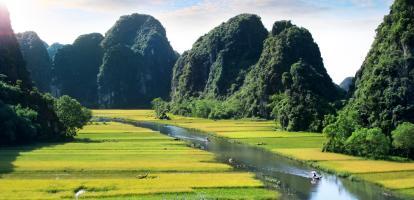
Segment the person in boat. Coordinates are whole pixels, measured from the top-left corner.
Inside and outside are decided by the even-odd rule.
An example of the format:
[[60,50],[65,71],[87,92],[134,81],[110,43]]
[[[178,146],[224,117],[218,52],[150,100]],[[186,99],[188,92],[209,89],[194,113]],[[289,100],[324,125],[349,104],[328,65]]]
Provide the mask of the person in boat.
[[312,176],[312,179],[319,179],[322,177],[320,176],[315,172],[317,171],[313,171],[311,172]]

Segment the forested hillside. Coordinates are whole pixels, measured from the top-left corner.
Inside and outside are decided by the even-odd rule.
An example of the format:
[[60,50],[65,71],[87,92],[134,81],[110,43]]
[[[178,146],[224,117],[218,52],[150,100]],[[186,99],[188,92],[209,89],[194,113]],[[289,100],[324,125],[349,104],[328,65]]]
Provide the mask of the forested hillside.
[[53,92],[56,96],[67,95],[77,99],[80,103],[88,107],[99,107],[98,103],[97,82],[97,74],[99,73],[99,69],[102,63],[103,55],[103,51],[101,44],[103,37],[100,33],[92,33],[90,34],[82,35],[77,38],[72,45],[66,45],[60,48],[54,57],[53,72],[54,78],[53,82],[54,90]]
[[343,97],[344,92],[332,82],[324,67],[319,49],[308,30],[295,26],[289,21],[280,21],[275,23],[269,34],[261,23],[260,18],[254,15],[244,14],[235,17],[216,28],[206,35],[202,37],[193,45],[193,49],[183,54],[175,64],[173,79],[171,111],[175,113],[200,117],[219,118],[238,118],[247,117],[276,118],[281,123],[282,127],[288,130],[298,130],[321,131],[324,115],[335,113],[335,103]]
[[[397,154],[414,148],[414,144],[410,138],[414,137],[414,128],[411,126],[402,125],[406,131],[402,134],[392,131],[404,122],[414,122],[414,1],[408,0],[396,0],[391,8],[390,14],[384,17],[384,21],[377,29],[377,36],[361,68],[356,75],[355,80],[355,91],[349,102],[344,109],[339,112],[339,116],[323,131],[328,135],[329,141],[325,146],[326,150],[331,151],[342,152],[359,155],[378,156],[388,155],[392,137],[394,148],[390,152]],[[404,145],[398,145],[400,137],[406,137]]]
[[19,45],[12,29],[8,10],[3,6],[5,5],[0,5],[0,38],[0,55],[2,55],[0,62],[0,74],[7,76],[2,78],[11,83],[16,84],[17,80],[21,80],[23,88],[31,88],[32,84],[28,70],[25,67],[25,62],[19,48]]
[[318,45],[314,41],[309,31],[294,25],[289,21],[280,21],[274,23],[270,36],[266,39],[263,52],[258,62],[247,76],[246,80],[242,88],[231,100],[233,101],[240,99],[242,106],[242,116],[253,116],[268,117],[272,115],[278,119],[283,127],[289,130],[308,130],[317,131],[321,129],[323,118],[325,114],[331,113],[333,108],[330,104],[340,99],[342,95],[342,91],[336,87],[327,73],[322,60]]
[[104,50],[104,55],[103,62],[98,75],[99,106],[103,108],[136,108],[149,107],[151,100],[158,97],[168,98],[170,93],[171,83],[172,68],[177,58],[177,54],[172,48],[166,36],[166,31],[159,21],[149,15],[131,14],[120,18],[110,30],[106,33],[105,38],[102,42],[102,46]]
[[[11,27],[9,15],[7,9],[0,5],[0,104],[0,145],[4,145],[30,143],[41,141],[55,141],[67,138],[71,138],[76,132],[77,128],[81,128],[89,119],[88,115],[89,111],[85,110],[81,111],[81,106],[76,107],[70,106],[68,108],[78,108],[76,115],[69,120],[66,116],[72,109],[67,109],[67,101],[55,100],[52,96],[43,94],[32,87],[32,82],[26,69],[24,60],[15,35]],[[76,116],[80,116],[84,116],[83,120],[78,121]],[[33,45],[43,45],[43,43],[37,43],[34,41]],[[69,99],[69,103],[77,103],[76,101]],[[69,121],[76,123],[76,125],[71,124]],[[29,38],[34,35],[29,34]],[[33,66],[33,70],[38,68]],[[31,39],[27,39],[31,42]]]
[[42,41],[36,33],[31,31],[27,31],[29,32],[19,33],[16,35],[23,57],[26,62],[26,67],[30,74],[30,76],[33,81],[35,86],[42,92],[50,92],[50,88],[52,77],[52,66],[50,58],[44,41]]
[[255,15],[247,14],[241,14],[231,19],[215,28],[205,35],[199,38],[192,48],[181,56],[174,67],[174,71],[172,83],[172,100],[178,103],[191,97],[216,98],[223,98],[229,96],[239,89],[243,82],[245,77],[251,66],[257,62],[263,47],[263,42],[268,34],[259,17]]

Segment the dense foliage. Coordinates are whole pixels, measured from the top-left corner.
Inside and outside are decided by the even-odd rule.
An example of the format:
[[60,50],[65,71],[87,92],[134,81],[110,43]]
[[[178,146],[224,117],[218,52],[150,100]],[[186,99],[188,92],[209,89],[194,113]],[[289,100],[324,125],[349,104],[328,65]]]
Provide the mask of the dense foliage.
[[168,114],[169,108],[169,103],[165,101],[160,98],[155,98],[151,103],[156,115],[156,118],[161,119],[170,119],[167,114]]
[[361,68],[356,75],[353,95],[344,109],[339,114],[336,120],[324,129],[329,139],[324,149],[330,151],[345,152],[344,142],[355,131],[361,128],[380,128],[389,139],[392,131],[402,122],[414,122],[414,12],[414,2],[410,0],[396,0],[391,8],[390,14],[384,17],[384,22],[378,27],[376,39]]
[[158,20],[148,15],[133,14],[121,17],[111,29],[106,33],[106,37],[102,42],[102,46],[104,50],[104,55],[103,62],[98,75],[99,106],[105,108],[136,108],[149,107],[152,99],[159,97],[166,99],[169,97],[169,93],[171,86],[171,80],[172,68],[177,58],[177,55],[170,45],[164,28]]
[[[51,95],[40,93],[37,88],[33,88],[29,74],[25,67],[25,63],[15,36],[11,28],[10,21],[7,10],[0,6],[0,103],[0,145],[7,145],[32,143],[40,141],[55,141],[74,136],[70,131],[71,127],[66,125],[66,119],[58,117],[54,108],[55,100]],[[29,38],[22,36],[23,40],[28,39],[27,41],[36,43]],[[75,116],[80,113],[74,113]]]
[[[254,15],[243,14],[229,20],[202,37],[193,45],[193,49],[183,54],[175,64],[173,79],[171,111],[174,113],[207,118],[234,118],[251,117],[276,118],[285,129],[293,131],[305,130],[312,131],[322,131],[324,115],[333,114],[340,98],[344,95],[343,91],[334,84],[324,68],[319,49],[308,30],[295,26],[289,21],[276,22],[269,37],[261,22],[260,18]],[[249,39],[251,35],[263,35],[255,40]],[[227,84],[218,84],[222,80]],[[225,71],[232,70],[231,74]]]
[[66,95],[65,95],[60,97],[60,98],[56,100],[54,105],[56,113],[59,118],[59,119],[67,129],[67,134],[70,136],[75,136],[77,131],[87,124],[92,117],[92,115],[91,111],[82,106],[79,102]]
[[16,35],[23,57],[26,62],[26,67],[30,73],[30,76],[33,81],[35,86],[42,92],[49,92],[51,83],[52,75],[52,66],[50,58],[44,42],[40,39],[38,35],[34,32],[28,31],[30,32],[19,33]]
[[414,149],[414,123],[405,122],[396,127],[398,128],[396,128],[392,133],[393,145],[396,149],[401,149],[405,151],[407,156],[407,158]]
[[2,134],[1,144],[6,144],[27,143],[42,140],[55,140],[66,137],[65,128],[60,122],[53,108],[54,99],[48,95],[44,95],[35,90],[30,90],[22,88],[20,85],[13,86],[0,81],[0,101],[1,113],[0,134]]
[[251,66],[256,63],[262,50],[264,40],[268,34],[259,17],[255,15],[247,14],[242,14],[232,18],[226,22],[215,28],[207,34],[199,38],[190,50],[184,53],[179,59],[174,67],[172,86],[172,98],[174,102],[178,102],[188,99],[188,97],[208,97],[213,98],[226,97],[238,90]]
[[279,121],[280,125],[285,129],[289,131],[293,131],[304,130],[318,132],[322,130],[323,126],[323,120],[326,115],[331,114],[335,112],[335,98],[326,96],[327,94],[338,95],[336,88],[332,87],[333,85],[329,77],[324,74],[319,72],[316,68],[300,60],[300,61],[292,65],[289,72],[284,72],[282,75],[282,84],[284,88],[284,93],[277,95],[281,98],[275,98],[271,99],[272,103],[269,107],[273,108],[272,113],[274,118]]
[[11,26],[10,20],[9,13],[6,7],[2,4],[0,4],[0,32],[1,30],[0,39],[0,73],[6,76],[4,81],[15,84],[17,80],[21,80],[24,88],[31,88],[32,84],[28,71],[25,66],[25,63],[16,38]]
[[83,105],[89,107],[98,107],[97,102],[98,102],[97,83],[97,75],[99,71],[99,68],[102,63],[103,54],[103,50],[100,44],[104,37],[98,33],[92,33],[85,35],[79,36],[72,45],[66,45],[60,49],[59,49],[54,58],[53,73],[55,78],[53,82],[54,90],[53,92],[56,96],[67,95],[77,99]]

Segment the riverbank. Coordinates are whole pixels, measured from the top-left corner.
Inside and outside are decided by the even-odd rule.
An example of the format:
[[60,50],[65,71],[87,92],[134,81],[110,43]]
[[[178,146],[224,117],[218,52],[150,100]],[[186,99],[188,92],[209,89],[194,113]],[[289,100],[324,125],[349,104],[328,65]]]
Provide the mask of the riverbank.
[[228,138],[227,139],[265,149],[274,153],[298,160],[312,166],[341,175],[348,176],[353,179],[357,179],[366,181],[380,185],[393,191],[394,192],[407,198],[414,199],[414,162],[398,162],[374,160],[370,160],[359,157],[350,156],[341,154],[321,152],[320,150],[325,139],[321,134],[300,132],[301,133],[286,132],[278,130],[274,122],[270,121],[238,120],[221,120],[217,121],[205,119],[183,117],[181,116],[172,116],[172,120],[159,120],[155,119],[152,110],[95,110],[93,115],[97,116],[122,118],[140,121],[149,121],[173,125],[187,128],[196,129],[220,137]]
[[[192,199],[237,199],[241,196],[251,199],[276,199],[280,195],[275,191],[267,190],[261,182],[255,178],[255,174],[236,170],[230,165],[217,162],[214,154],[194,148],[189,147],[184,141],[177,140],[152,130],[114,122],[102,123],[95,122],[80,131],[74,142],[42,145],[38,144],[37,148],[21,147],[1,147],[0,152],[0,199],[73,199],[76,191],[83,188],[87,191],[79,199],[174,199],[181,197]],[[14,156],[13,161],[8,157]],[[6,164],[7,159],[10,163]]]

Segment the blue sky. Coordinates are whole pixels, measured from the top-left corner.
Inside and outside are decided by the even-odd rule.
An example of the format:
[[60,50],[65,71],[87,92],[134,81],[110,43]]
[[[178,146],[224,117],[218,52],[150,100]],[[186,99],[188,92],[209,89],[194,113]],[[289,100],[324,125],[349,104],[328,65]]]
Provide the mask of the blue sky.
[[111,27],[120,16],[133,13],[149,14],[159,19],[166,28],[168,37],[173,47],[180,53],[191,48],[192,44],[199,37],[221,23],[240,13],[251,13],[258,14],[267,28],[270,29],[274,21],[288,19],[298,25],[309,29],[320,48],[328,72],[335,82],[338,83],[348,76],[353,76],[362,63],[374,38],[376,27],[381,23],[383,16],[388,13],[393,0],[220,0],[86,0],[0,0],[2,2],[7,4],[11,12],[12,24],[16,32],[29,31],[36,31],[42,39],[49,43],[57,42],[64,43],[72,43],[78,35],[94,32],[99,32],[103,34]]

